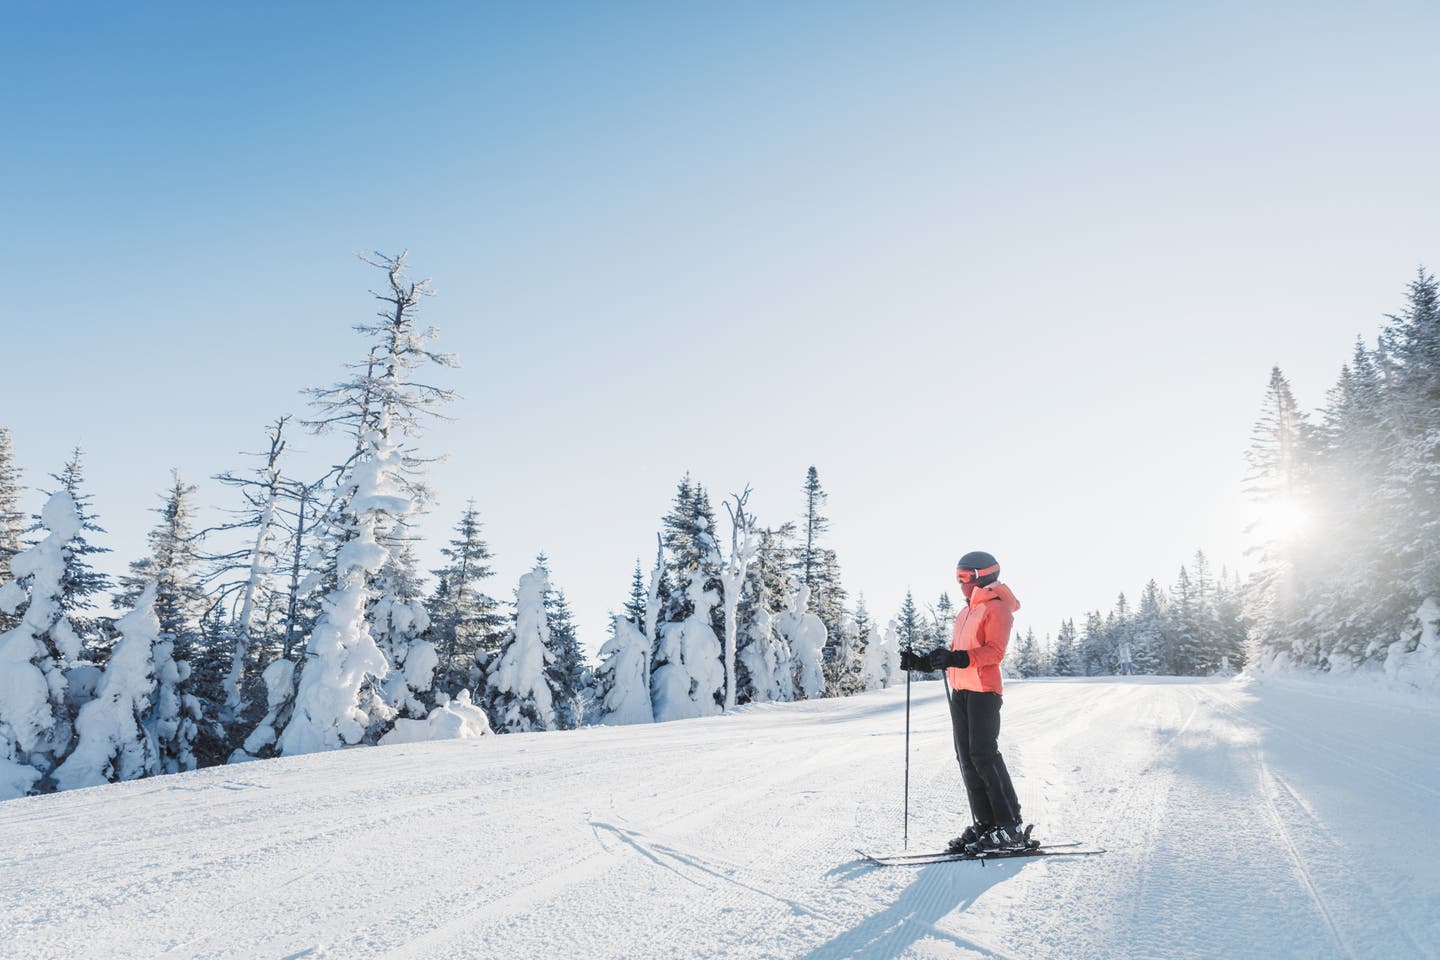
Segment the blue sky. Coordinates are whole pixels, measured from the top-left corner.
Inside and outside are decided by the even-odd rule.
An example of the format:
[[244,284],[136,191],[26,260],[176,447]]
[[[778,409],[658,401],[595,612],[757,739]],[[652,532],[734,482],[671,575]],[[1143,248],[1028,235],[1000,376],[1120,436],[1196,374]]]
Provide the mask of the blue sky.
[[[40,485],[76,442],[88,449],[90,481],[118,566],[142,553],[156,495],[177,466],[212,508],[228,505],[212,473],[242,467],[269,419],[304,409],[299,389],[328,383],[362,348],[348,326],[368,316],[371,278],[354,253],[408,247],[416,272],[436,281],[426,314],[464,364],[452,377],[463,398],[424,442],[439,454],[432,542],[474,496],[499,559],[493,592],[506,597],[531,556],[546,550],[593,647],[686,469],[719,496],[751,482],[762,523],[795,518],[806,466],[820,468],[847,585],[888,616],[909,587],[925,599],[953,586],[953,560],[970,548],[997,553],[1038,632],[1174,572],[1196,547],[1239,561],[1242,455],[1272,362],[1288,371],[1304,404],[1318,405],[1359,333],[1371,338],[1419,263],[1440,264],[1433,159],[1439,154],[1433,8],[1418,4],[581,4],[25,5],[7,10],[6,145],[0,152],[1,422],[10,424],[27,481]],[[336,441],[311,438],[307,458],[327,461]]]

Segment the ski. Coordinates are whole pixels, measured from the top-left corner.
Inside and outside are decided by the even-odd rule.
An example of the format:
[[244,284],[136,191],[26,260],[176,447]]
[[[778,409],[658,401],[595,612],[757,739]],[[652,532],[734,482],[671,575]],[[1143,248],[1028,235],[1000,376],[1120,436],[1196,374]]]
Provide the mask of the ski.
[[[930,859],[957,856],[961,855],[947,850],[936,850],[890,854],[873,855],[856,847],[856,851],[868,859],[877,859],[889,862],[897,862],[918,859]],[[1081,842],[1076,841],[1047,842],[1039,845],[1043,849],[1071,848],[1083,846]]]
[[1036,857],[1091,856],[1103,854],[1105,850],[1101,848],[1078,849],[1079,843],[1064,844],[1050,844],[1022,850],[997,851],[974,854],[939,852],[923,854],[888,856],[873,854],[857,849],[857,853],[876,866],[917,866],[956,861],[982,861]]

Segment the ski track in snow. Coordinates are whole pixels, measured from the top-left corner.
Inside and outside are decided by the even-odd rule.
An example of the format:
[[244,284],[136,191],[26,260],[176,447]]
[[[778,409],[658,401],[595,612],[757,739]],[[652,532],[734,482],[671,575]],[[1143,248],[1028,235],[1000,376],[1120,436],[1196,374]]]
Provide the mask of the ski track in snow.
[[[1109,850],[1103,857],[874,867],[851,851],[901,848],[904,689],[839,700],[744,708],[732,716],[669,724],[390,747],[256,763],[0,804],[0,957],[369,958],[886,958],[1436,957],[1440,931],[1440,841],[1400,830],[1440,798],[1432,746],[1440,737],[1440,712],[1404,701],[1356,701],[1317,685],[1133,678],[1104,680],[1010,682],[1000,741],[1027,816],[1043,839],[1083,841]],[[967,820],[940,683],[913,687],[909,850],[935,849]]]

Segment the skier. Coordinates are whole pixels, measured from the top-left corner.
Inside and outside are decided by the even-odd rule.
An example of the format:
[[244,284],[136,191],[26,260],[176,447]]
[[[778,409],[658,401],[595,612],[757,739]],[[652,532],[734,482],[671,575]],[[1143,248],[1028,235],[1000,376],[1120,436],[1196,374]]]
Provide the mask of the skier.
[[1002,691],[1000,664],[1006,652],[1015,611],[1021,606],[1008,586],[998,582],[1000,566],[994,556],[981,550],[964,554],[957,566],[956,576],[968,604],[955,619],[951,644],[926,653],[903,651],[900,666],[905,670],[946,671],[954,744],[969,802],[973,823],[946,847],[952,853],[971,853],[1018,850],[1035,846],[1021,820],[1020,806],[998,745]]

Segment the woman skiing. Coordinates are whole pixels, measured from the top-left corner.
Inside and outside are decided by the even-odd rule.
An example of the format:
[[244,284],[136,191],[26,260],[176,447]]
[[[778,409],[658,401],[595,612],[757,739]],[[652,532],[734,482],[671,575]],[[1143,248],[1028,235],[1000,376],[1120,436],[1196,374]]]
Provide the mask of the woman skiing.
[[945,670],[955,749],[972,814],[972,825],[948,844],[949,851],[974,853],[1023,849],[1035,846],[1021,820],[1020,806],[998,745],[1003,688],[1000,667],[1007,648],[1015,611],[1021,606],[1008,586],[998,581],[1000,567],[995,557],[980,550],[963,555],[955,573],[967,602],[955,619],[951,644],[926,653],[902,651],[901,669],[925,671]]

